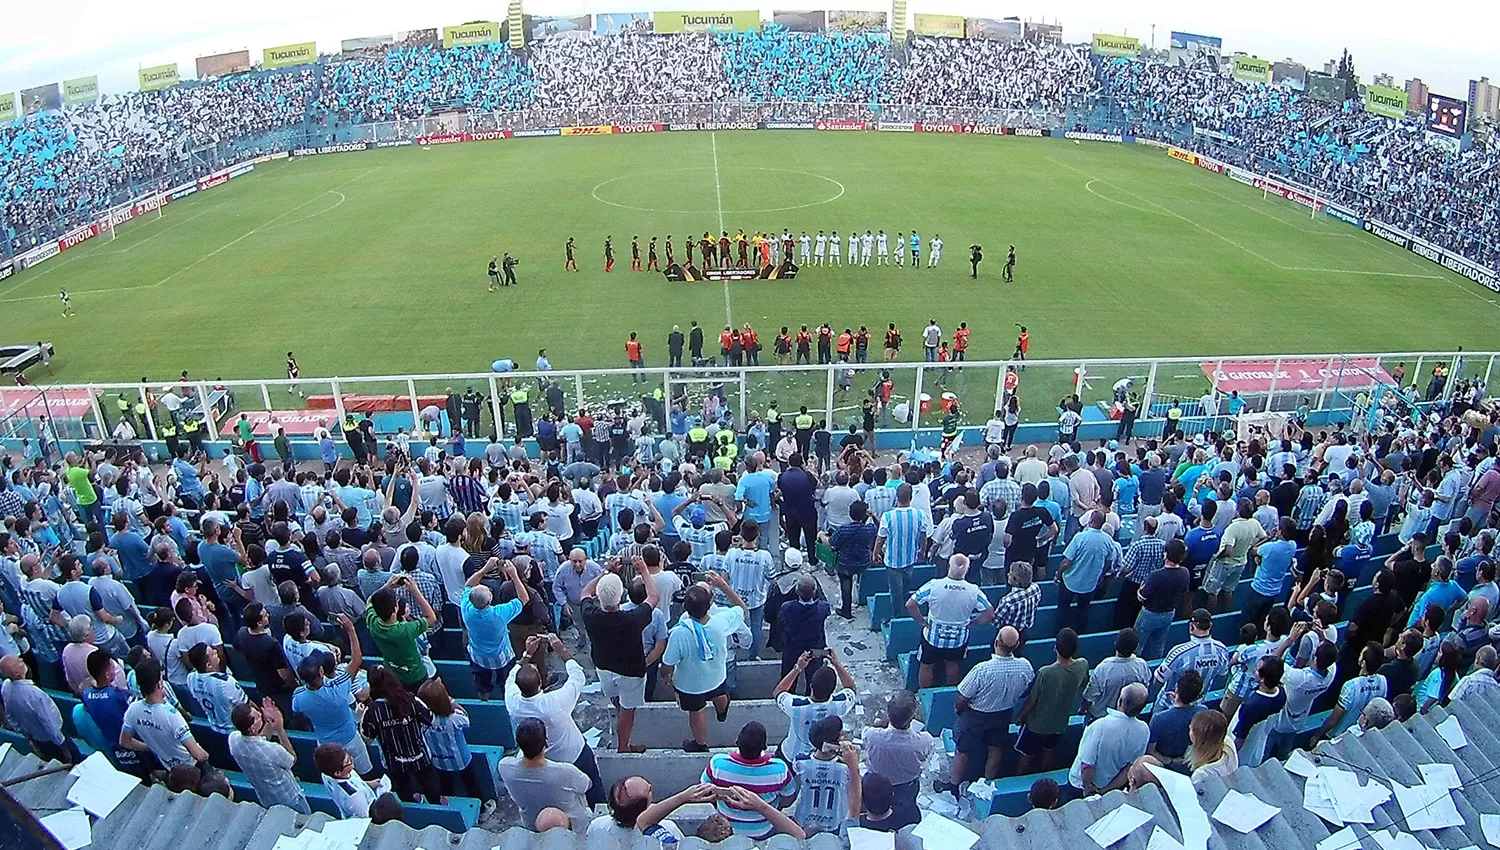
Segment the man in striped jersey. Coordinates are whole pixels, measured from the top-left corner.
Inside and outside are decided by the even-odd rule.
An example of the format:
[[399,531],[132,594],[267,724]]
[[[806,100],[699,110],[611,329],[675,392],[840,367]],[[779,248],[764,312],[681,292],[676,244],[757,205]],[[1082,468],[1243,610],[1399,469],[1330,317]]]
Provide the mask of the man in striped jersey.
[[873,560],[886,566],[890,594],[893,601],[906,599],[914,565],[920,562],[932,530],[932,524],[928,514],[912,506],[913,486],[903,482],[896,490],[896,507],[885,513],[880,519]]
[[1198,608],[1193,611],[1189,627],[1190,639],[1170,650],[1156,670],[1154,679],[1161,684],[1154,711],[1165,711],[1171,704],[1170,694],[1175,688],[1177,679],[1186,669],[1195,669],[1203,679],[1205,693],[1215,689],[1217,683],[1228,671],[1231,654],[1224,644],[1212,636],[1213,618],[1208,609]]
[[[734,526],[739,520],[731,507],[717,496],[705,493],[700,495],[698,501],[684,500],[673,512],[673,519],[679,539],[691,545],[690,564],[697,570],[705,557],[714,552],[715,539],[718,533]],[[717,505],[725,518],[725,523],[708,522],[708,513],[702,502],[711,501]]]
[[[702,781],[723,789],[739,787],[754,793],[768,804],[779,808],[790,803],[797,791],[796,779],[787,763],[767,752],[767,735],[765,727],[757,721],[751,721],[743,726],[738,736],[735,750],[728,753],[719,753],[712,756],[702,775]],[[715,802],[719,812],[731,822],[735,835],[757,840],[767,839],[777,831],[762,811],[737,808],[722,796]]]

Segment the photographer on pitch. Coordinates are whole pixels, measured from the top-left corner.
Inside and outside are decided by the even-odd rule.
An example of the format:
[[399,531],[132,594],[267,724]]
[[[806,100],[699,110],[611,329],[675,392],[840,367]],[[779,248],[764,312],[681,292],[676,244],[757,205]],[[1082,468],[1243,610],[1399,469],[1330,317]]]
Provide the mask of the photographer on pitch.
[[971,253],[970,260],[972,269],[971,278],[977,280],[977,271],[979,264],[983,261],[982,246],[975,244],[968,247]]

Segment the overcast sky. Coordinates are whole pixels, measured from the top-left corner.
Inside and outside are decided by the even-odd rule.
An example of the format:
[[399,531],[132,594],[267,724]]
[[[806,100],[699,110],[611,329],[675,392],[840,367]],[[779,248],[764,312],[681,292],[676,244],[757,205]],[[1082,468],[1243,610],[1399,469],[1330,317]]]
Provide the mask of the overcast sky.
[[[1114,0],[1030,0],[1007,4],[986,0],[910,0],[910,11],[1061,21],[1067,42],[1085,41],[1093,31],[1136,36],[1149,44],[1154,24],[1156,46],[1166,47],[1172,29],[1223,38],[1225,53],[1242,51],[1275,60],[1290,57],[1316,68],[1346,46],[1354,54],[1359,75],[1366,83],[1374,73],[1392,73],[1398,85],[1418,75],[1439,92],[1462,98],[1467,96],[1467,80],[1485,75],[1500,78],[1500,52],[1494,45],[1500,29],[1500,3],[1440,0],[1420,5],[1379,0],[1357,3],[1346,0],[1259,0],[1253,3],[1133,2]],[[316,39],[322,52],[337,51],[340,39],[481,20],[501,20],[506,14],[505,0],[427,0],[417,3],[388,0],[254,0],[248,3],[206,3],[199,0],[74,0],[61,8],[34,2],[8,4],[0,37],[0,93],[97,73],[105,93],[135,89],[137,68],[177,61],[184,79],[192,77],[195,56],[248,48],[256,61],[264,47]],[[652,3],[525,0],[528,14],[570,14],[642,10]],[[828,4],[787,4],[794,8],[890,9],[870,0],[841,0]],[[745,3],[687,0],[675,9],[746,9]]]

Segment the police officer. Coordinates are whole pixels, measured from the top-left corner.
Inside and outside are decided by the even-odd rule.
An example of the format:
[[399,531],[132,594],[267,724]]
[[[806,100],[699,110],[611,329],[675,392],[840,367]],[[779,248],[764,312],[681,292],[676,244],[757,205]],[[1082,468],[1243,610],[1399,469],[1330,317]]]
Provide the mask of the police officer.
[[176,457],[180,445],[176,426],[171,417],[167,417],[157,429],[158,435],[165,443],[169,457]]
[[198,414],[189,414],[183,420],[182,431],[188,440],[194,453],[206,453],[203,435],[203,423]]
[[510,392],[509,399],[512,405],[516,432],[515,437],[517,442],[533,436],[534,432],[532,414],[529,407],[528,394],[524,386],[519,385]]
[[710,449],[710,437],[707,429],[700,418],[695,416],[687,433],[687,455],[689,461],[699,461],[706,457]]
[[810,457],[810,445],[815,422],[814,418],[808,411],[805,405],[800,407],[798,415],[794,419],[794,437],[800,454],[805,458]]
[[476,391],[473,385],[469,385],[462,399],[463,416],[466,433],[469,437],[476,437],[480,435],[482,405],[484,401],[484,396]]

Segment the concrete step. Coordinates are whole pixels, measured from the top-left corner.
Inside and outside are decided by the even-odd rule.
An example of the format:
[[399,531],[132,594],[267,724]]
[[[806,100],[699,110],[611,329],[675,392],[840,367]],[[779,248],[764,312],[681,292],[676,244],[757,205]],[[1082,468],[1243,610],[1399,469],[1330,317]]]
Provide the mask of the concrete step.
[[[757,721],[766,726],[769,742],[773,747],[785,737],[789,728],[789,717],[778,708],[774,699],[732,701],[727,722],[720,723],[711,705],[705,712],[707,718],[708,744],[713,747],[734,747],[740,729],[748,722]],[[683,741],[691,736],[687,713],[672,703],[651,703],[636,712],[632,743],[645,746],[653,750],[675,750],[680,748]]]
[[[739,661],[736,666],[737,682],[733,695],[738,699],[748,700],[772,698],[776,686],[782,678],[780,660]],[[675,702],[675,690],[659,680],[651,699]]]
[[[651,783],[655,799],[660,800],[677,793],[700,782],[704,770],[712,753],[686,753],[679,749],[674,751],[664,750],[653,750],[643,754],[622,754],[610,751],[595,752],[601,778],[607,790],[614,782],[632,776],[641,776]],[[724,747],[713,752],[729,752]]]

